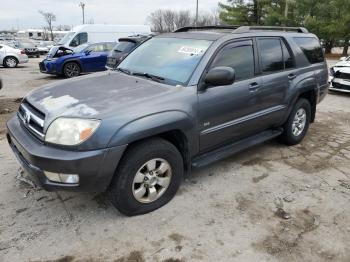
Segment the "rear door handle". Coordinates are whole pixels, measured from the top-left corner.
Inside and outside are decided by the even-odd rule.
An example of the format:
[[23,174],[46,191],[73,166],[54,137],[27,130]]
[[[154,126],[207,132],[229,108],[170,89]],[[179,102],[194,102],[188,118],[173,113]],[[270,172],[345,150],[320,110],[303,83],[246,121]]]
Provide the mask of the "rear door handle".
[[297,76],[297,75],[293,73],[288,75],[288,79],[291,80],[295,79]]
[[260,85],[256,82],[252,83],[249,85],[249,90],[250,92],[254,92],[258,90],[260,86],[258,86]]

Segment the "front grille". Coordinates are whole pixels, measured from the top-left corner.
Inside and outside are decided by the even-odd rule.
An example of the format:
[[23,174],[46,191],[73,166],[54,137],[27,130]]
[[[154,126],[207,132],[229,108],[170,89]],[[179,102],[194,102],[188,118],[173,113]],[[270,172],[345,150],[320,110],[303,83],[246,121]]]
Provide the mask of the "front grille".
[[350,80],[350,74],[346,73],[344,73],[337,71],[334,75],[334,77],[342,79]]
[[26,51],[31,52],[36,52],[37,50],[33,48],[27,48]]
[[334,83],[333,81],[332,86],[337,89],[341,89],[350,91],[350,85],[343,85],[339,83],[335,82]]
[[28,101],[24,100],[20,106],[19,108],[18,115],[22,122],[25,127],[35,136],[41,140],[45,139],[44,138],[44,126],[45,114],[40,111],[30,104]]

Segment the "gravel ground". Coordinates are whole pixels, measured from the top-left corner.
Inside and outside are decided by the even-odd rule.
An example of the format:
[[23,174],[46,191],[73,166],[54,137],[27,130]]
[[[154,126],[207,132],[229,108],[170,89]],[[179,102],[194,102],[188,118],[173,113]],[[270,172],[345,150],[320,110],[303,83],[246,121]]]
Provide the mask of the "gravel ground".
[[[215,164],[194,171],[192,176],[184,182],[175,198],[166,206],[150,214],[129,218],[118,213],[111,205],[103,194],[48,192],[33,188],[15,178],[19,166],[5,140],[0,133],[0,261],[169,261],[350,261],[350,211],[349,207],[350,193],[350,96],[342,94],[329,94],[319,107],[316,121],[302,144],[292,147],[285,147],[274,140]],[[13,106],[13,99],[23,96],[25,92],[46,82],[60,79],[37,74],[37,59],[32,59],[29,64],[13,70],[0,69],[0,74],[7,86],[0,93],[4,96],[0,103],[0,111],[4,110],[4,99]],[[3,119],[7,118],[12,112],[4,112]],[[7,104],[10,111],[15,110],[16,102],[14,108]]]

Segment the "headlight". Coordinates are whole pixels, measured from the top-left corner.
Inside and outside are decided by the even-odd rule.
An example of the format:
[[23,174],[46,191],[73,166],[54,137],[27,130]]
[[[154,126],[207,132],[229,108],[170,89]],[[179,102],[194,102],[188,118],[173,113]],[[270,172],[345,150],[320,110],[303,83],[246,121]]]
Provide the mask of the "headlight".
[[59,118],[52,122],[48,129],[45,137],[45,141],[56,144],[65,145],[76,145],[81,143],[85,141],[90,138],[99,126],[100,124],[100,120],[89,119],[67,118]]

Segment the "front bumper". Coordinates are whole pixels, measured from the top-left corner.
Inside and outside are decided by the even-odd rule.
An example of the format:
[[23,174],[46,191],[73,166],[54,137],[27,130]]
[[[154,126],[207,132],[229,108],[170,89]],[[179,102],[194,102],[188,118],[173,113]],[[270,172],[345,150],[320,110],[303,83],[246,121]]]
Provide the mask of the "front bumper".
[[341,92],[350,93],[350,79],[333,78],[331,86],[329,89],[333,91],[337,91]]
[[[20,164],[37,185],[42,187],[46,190],[51,191],[63,190],[91,192],[104,192],[110,184],[118,164],[127,145],[89,151],[75,151],[47,146],[30,134],[21,124],[17,116],[15,116],[8,121],[7,126],[8,131],[7,136],[8,142]],[[79,184],[68,184],[53,182],[46,178],[44,171],[65,174],[75,174],[79,175]]]
[[41,73],[51,74],[58,75],[56,64],[52,62],[48,62],[45,60],[41,62],[39,62],[39,68]]
[[39,51],[29,51],[25,50],[25,54],[29,57],[30,56],[39,56],[40,55]]

